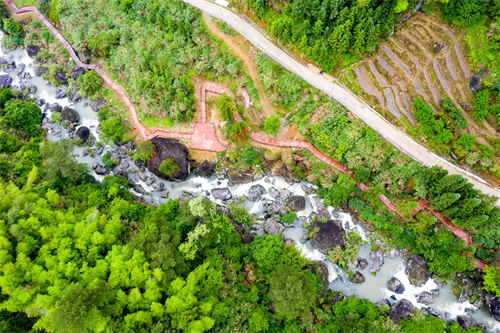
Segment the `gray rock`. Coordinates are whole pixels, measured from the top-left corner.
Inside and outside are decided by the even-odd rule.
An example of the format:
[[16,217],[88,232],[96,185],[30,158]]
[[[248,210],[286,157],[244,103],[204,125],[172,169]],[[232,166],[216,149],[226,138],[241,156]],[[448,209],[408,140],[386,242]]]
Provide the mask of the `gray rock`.
[[353,283],[360,284],[364,282],[365,281],[365,277],[358,271],[356,271],[352,277],[351,276],[350,281]]
[[226,200],[228,200],[232,198],[232,195],[229,189],[227,187],[225,188],[216,188],[211,190],[211,192],[215,199]]
[[363,259],[359,260],[357,265],[356,270],[359,270],[360,271],[365,269],[368,265],[368,261],[366,259]]
[[148,178],[146,182],[147,187],[148,186],[150,186],[154,183],[154,179],[152,178]]
[[495,320],[500,321],[500,297],[496,297],[492,299],[489,304],[490,311],[492,315]]
[[41,76],[47,72],[48,70],[48,68],[40,66],[39,67],[35,67],[34,72],[35,76]]
[[107,171],[106,167],[102,165],[98,165],[95,169],[96,174],[103,175],[104,175],[108,172]]
[[485,69],[482,69],[472,77],[469,83],[470,90],[474,93],[475,93],[483,89],[481,79],[483,78],[485,71]]
[[264,229],[258,229],[257,231],[256,229],[256,234],[259,236],[265,236],[265,232]]
[[370,252],[369,257],[372,262],[372,267],[370,268],[370,272],[374,272],[379,271],[381,266],[383,265],[384,259],[383,254],[383,250],[380,248],[379,248],[374,252]]
[[268,207],[268,214],[277,214],[285,208],[287,207],[282,203],[276,202],[272,204]]
[[156,182],[153,186],[154,191],[163,191],[164,189],[164,183],[162,182]]
[[470,299],[470,295],[466,288],[464,288],[461,293],[458,299],[458,302],[461,303],[468,301]]
[[398,256],[399,254],[399,253],[398,249],[394,249],[396,248],[392,249],[391,249],[388,254],[389,259],[390,258],[394,258]]
[[124,169],[128,169],[130,165],[130,163],[126,160],[121,163],[121,167]]
[[169,191],[167,190],[163,190],[160,195],[160,197],[164,198],[168,198],[169,194]]
[[433,304],[435,300],[433,295],[429,292],[426,291],[422,292],[418,299],[418,302],[424,304],[428,305]]
[[47,130],[53,130],[55,126],[49,122],[48,118],[44,118],[42,122],[42,128],[46,129]]
[[194,195],[188,192],[183,192],[183,195],[182,193],[180,200],[184,202],[185,202],[194,198]]
[[15,70],[16,67],[14,63],[12,64],[10,64],[4,67],[3,68],[6,73],[10,73]]
[[91,109],[95,112],[97,112],[101,110],[107,104],[105,100],[101,98],[97,99],[97,100],[90,103]]
[[16,69],[14,70],[17,76],[18,74],[18,76],[24,71],[25,67],[25,64],[21,63],[19,63],[16,67]]
[[284,226],[273,219],[271,218],[270,218],[266,220],[263,226],[265,231],[269,234],[271,235],[275,235],[283,233],[285,231],[285,227]]
[[204,160],[196,169],[196,173],[201,177],[206,177],[212,172],[213,168],[212,164],[207,160]]
[[319,221],[326,221],[331,219],[331,215],[330,214],[327,210],[322,210],[324,211],[320,211],[316,216],[316,220]]
[[410,260],[408,264],[408,276],[411,284],[418,286],[425,284],[430,277],[431,273],[427,265],[427,261],[418,255],[412,254],[408,256]]
[[311,230],[317,230],[314,236],[311,240],[312,245],[318,249],[322,253],[326,254],[332,249],[337,246],[344,246],[345,244],[344,235],[345,237],[345,231],[341,225],[341,221],[337,220],[330,220],[325,223],[320,222],[316,221],[311,227]]
[[[305,209],[305,198],[302,196],[292,196],[287,200],[287,204],[289,208],[293,211],[301,211]],[[282,194],[282,200],[283,198],[283,192]]]
[[77,111],[74,110],[69,108],[63,108],[63,109],[61,113],[61,121],[63,122],[72,123],[76,123],[79,121],[80,117]]
[[285,202],[291,197],[292,193],[291,191],[287,189],[283,189],[280,194],[280,197],[283,202]]
[[61,70],[57,73],[57,77],[60,83],[64,84],[68,84],[68,79],[66,77],[66,72],[62,70]]
[[4,74],[6,75],[0,75],[0,86],[5,89],[10,88],[13,80],[8,74]]
[[270,196],[276,199],[276,198],[280,197],[280,193],[276,188],[272,187],[269,190],[269,192]]
[[322,211],[327,210],[327,206],[322,202],[318,202],[317,205],[317,211],[321,212]]
[[70,99],[72,103],[77,103],[81,102],[83,98],[79,93],[75,93],[71,99]]
[[[156,152],[149,162],[149,168],[151,172],[161,178],[180,181],[185,181],[191,172],[190,168],[191,168],[188,148],[181,142],[176,140],[158,137],[155,137],[150,141],[155,145],[157,154]],[[171,175],[167,175],[160,171],[160,165],[168,159],[172,159],[179,169]]]
[[88,140],[90,133],[90,131],[88,127],[84,126],[80,126],[77,130],[75,134],[82,142],[86,142]]
[[253,175],[250,173],[242,172],[238,172],[240,173],[230,173],[228,174],[228,178],[232,183],[237,184],[249,183],[253,181]]
[[76,80],[81,75],[85,74],[86,70],[85,68],[81,67],[76,67],[70,74],[72,78]]
[[29,93],[33,93],[33,94],[37,92],[37,87],[33,84],[29,82],[25,81],[22,81],[20,85],[20,90],[24,92],[25,92],[27,87],[29,87]]
[[142,172],[140,172],[139,171],[138,176],[142,181],[146,181],[147,179],[146,175]]
[[400,321],[404,319],[410,319],[411,314],[412,314],[415,309],[411,302],[405,299],[401,299],[400,301],[396,302],[396,303],[392,308],[389,315],[391,320],[396,324]]
[[294,244],[295,243],[293,239],[289,238],[287,238],[286,240],[285,238],[284,245],[286,246],[290,246]]
[[316,192],[316,188],[315,190],[312,186],[302,185],[301,187],[304,192],[309,195],[315,194]]
[[61,133],[61,129],[58,127],[57,126],[54,130],[53,134],[57,134],[56,135]]
[[405,288],[404,286],[398,278],[394,277],[393,277],[387,282],[387,286],[389,290],[398,294],[403,294],[405,290]]
[[54,103],[52,104],[48,104],[47,109],[48,109],[52,112],[60,112],[58,113],[62,112],[62,107],[58,103]]
[[114,176],[121,176],[127,179],[128,179],[128,174],[127,172],[123,170],[120,170],[116,172],[115,171]]
[[460,315],[458,316],[457,317],[457,322],[463,329],[468,330],[473,327],[477,327],[478,326],[474,319],[469,316],[464,315]]
[[[281,207],[279,211],[279,215],[282,216],[283,216],[289,213],[289,209],[285,206],[283,207]],[[292,224],[293,226],[293,223]]]
[[304,230],[303,235],[301,237],[299,241],[303,244],[304,243],[309,239],[309,235],[305,229]]
[[98,162],[94,162],[92,166],[93,169],[95,170],[99,164]]
[[26,45],[26,50],[28,54],[29,57],[33,59],[39,53],[41,49],[39,46],[28,45],[27,47]]
[[267,193],[264,187],[260,185],[255,185],[251,187],[248,192],[247,197],[249,200],[254,202],[260,199],[263,194]]
[[145,192],[144,188],[141,185],[137,184],[133,187],[134,191],[136,191],[138,193],[144,194]]
[[55,98],[58,99],[63,99],[63,98],[67,97],[67,94],[66,90],[58,88],[58,89],[55,90]]

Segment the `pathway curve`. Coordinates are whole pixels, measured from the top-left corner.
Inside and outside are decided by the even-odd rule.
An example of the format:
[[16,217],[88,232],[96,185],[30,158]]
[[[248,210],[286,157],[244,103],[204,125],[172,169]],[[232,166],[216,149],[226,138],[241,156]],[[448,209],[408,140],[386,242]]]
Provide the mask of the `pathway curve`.
[[[226,89],[208,84],[201,84],[201,116],[202,122],[195,122],[193,133],[177,133],[158,130],[148,135],[138,120],[134,106],[121,87],[117,85],[114,81],[97,66],[84,64],[79,59],[69,43],[45,17],[36,7],[24,7],[19,9],[11,0],[5,0],[12,10],[17,14],[29,12],[34,12],[48,28],[63,44],[77,64],[78,66],[97,71],[103,79],[120,97],[129,110],[134,124],[143,140],[150,140],[156,136],[191,139],[190,148],[217,151],[223,151],[227,148],[218,141],[214,124],[206,123],[207,113],[205,99],[207,90],[218,94],[225,93],[231,93]],[[354,180],[354,173],[342,164],[321,152],[309,142],[276,140],[251,133],[250,138],[255,141],[264,144],[282,147],[303,148],[311,152],[315,157],[342,172],[348,174]],[[447,227],[455,236],[460,237],[469,245],[471,239],[466,233],[438,211],[430,210],[430,202],[420,199],[418,208],[412,214],[414,215],[423,209],[427,209]],[[400,215],[395,204],[383,194],[379,194],[379,198],[388,209]],[[363,191],[370,190],[370,186],[360,183],[355,184]],[[486,264],[479,261],[476,266],[482,269]],[[340,93],[343,88],[334,84],[332,88],[338,88]],[[235,120],[242,121],[241,117],[237,112]],[[354,102],[349,98],[343,101],[348,104]],[[184,0],[189,3],[201,3],[198,1]],[[361,108],[371,110],[365,103]],[[309,73],[304,71],[303,75],[310,78]],[[215,5],[213,3],[203,2],[203,4]],[[322,76],[318,76],[331,83]],[[362,101],[355,99],[360,103]]]
[[230,9],[222,7],[214,3],[204,0],[182,0],[208,14],[222,20],[268,56],[286,69],[302,78],[307,82],[331,96],[377,132],[395,147],[414,159],[429,166],[438,165],[448,170],[450,174],[460,174],[467,178],[478,189],[487,194],[500,197],[500,191],[478,176],[455,165],[422,146],[399,130],[353,93],[337,81],[333,82],[323,75],[318,74],[280,48],[277,43],[259,31],[255,24],[238,15]]

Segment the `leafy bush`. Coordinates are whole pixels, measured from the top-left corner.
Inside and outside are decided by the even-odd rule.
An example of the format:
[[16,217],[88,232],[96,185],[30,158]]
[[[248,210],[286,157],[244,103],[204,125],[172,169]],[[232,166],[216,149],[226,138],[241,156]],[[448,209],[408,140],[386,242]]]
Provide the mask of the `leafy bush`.
[[220,117],[225,121],[233,121],[234,119],[234,115],[236,111],[233,100],[225,93],[218,99],[217,104],[217,109],[218,107]]
[[4,19],[4,25],[3,23],[4,31],[7,33],[13,36],[21,36],[23,33],[24,32],[21,25],[18,23],[10,19]]
[[54,112],[51,114],[50,121],[53,123],[60,124],[61,122],[61,114],[58,112]]
[[103,121],[100,130],[103,138],[105,142],[109,144],[112,143],[116,143],[121,144],[125,139],[125,131],[123,126],[118,118],[111,118]]
[[46,28],[44,28],[41,33],[41,37],[44,39],[47,44],[50,44],[54,42],[54,37],[50,30]]
[[231,215],[238,224],[251,226],[255,220],[255,216],[249,213],[248,212],[244,206],[240,203],[236,203],[236,204],[230,206]]
[[456,143],[457,144],[462,147],[466,150],[471,150],[474,146],[476,141],[476,137],[472,135],[468,134],[462,134],[459,139]]
[[19,150],[21,146],[19,139],[2,130],[0,130],[0,153],[4,153],[9,154],[13,153]]
[[282,218],[282,222],[285,223],[293,223],[297,220],[297,216],[296,212],[292,212],[285,214]]
[[32,103],[28,103],[20,101],[10,102],[6,107],[4,111],[4,118],[10,126],[24,131],[30,135],[36,134],[40,129],[42,113],[40,109],[36,104]]
[[80,91],[83,97],[86,98],[86,97],[94,95],[100,88],[103,82],[103,80],[100,75],[96,72],[92,70],[85,73],[85,74],[78,77],[78,81],[80,85]]
[[137,151],[134,157],[134,160],[141,159],[145,162],[149,161],[153,156],[156,151],[156,147],[155,146],[151,141],[145,140],[140,142],[137,146]]
[[253,149],[249,144],[244,150],[240,152],[240,155],[244,162],[248,165],[256,165],[261,163],[262,159],[262,154],[261,150]]
[[457,125],[460,129],[464,129],[468,127],[468,122],[459,108],[457,108],[453,102],[450,97],[447,97],[442,100],[442,106],[455,121]]
[[483,1],[479,0],[457,0],[455,1],[450,1],[442,4],[443,11],[447,20],[451,21],[455,24],[461,26],[472,26],[478,24],[487,19],[487,6],[488,2]]
[[484,270],[486,273],[483,278],[484,280],[484,285],[483,289],[484,289],[488,292],[499,297],[500,297],[500,269],[493,265],[491,266],[486,266]]
[[490,94],[488,90],[481,90],[475,94],[474,109],[473,116],[477,121],[481,122],[489,115],[490,111]]
[[112,169],[113,168],[115,164],[114,161],[110,160],[111,154],[108,152],[102,156],[102,162],[108,169]]
[[276,115],[272,115],[264,122],[263,127],[267,135],[276,135],[281,128],[280,116]]
[[32,27],[35,28],[40,28],[44,25],[38,20],[34,20],[32,23]]
[[172,158],[167,158],[169,159],[164,160],[159,167],[159,170],[166,175],[171,177],[172,176],[177,172],[180,171],[180,168],[175,162]]

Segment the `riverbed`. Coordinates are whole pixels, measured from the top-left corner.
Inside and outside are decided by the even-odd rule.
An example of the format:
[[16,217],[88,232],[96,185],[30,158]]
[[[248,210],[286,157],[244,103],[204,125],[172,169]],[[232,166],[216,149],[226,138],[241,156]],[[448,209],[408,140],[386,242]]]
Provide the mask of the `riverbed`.
[[[439,296],[435,296],[435,303],[430,306],[451,320],[460,315],[470,314],[477,322],[485,325],[490,332],[500,332],[500,323],[493,319],[488,309],[477,310],[470,302],[459,303],[457,299],[451,292],[451,286],[439,287],[433,279],[429,279],[426,284],[420,287],[412,286],[408,281],[406,260],[399,256],[392,258],[386,257],[380,270],[373,275],[369,271],[373,264],[369,257],[370,247],[370,233],[360,225],[354,224],[350,214],[338,211],[338,218],[346,231],[358,233],[367,244],[362,246],[358,254],[359,259],[366,259],[369,265],[361,271],[366,280],[360,284],[350,283],[347,273],[328,260],[326,256],[313,247],[309,240],[304,243],[300,242],[303,232],[303,222],[297,220],[293,227],[286,229],[284,236],[292,239],[305,257],[317,261],[324,261],[328,268],[330,288],[346,294],[368,299],[372,302],[383,302],[387,299],[393,301],[405,298],[418,308],[423,308],[428,306],[417,302],[418,296],[424,291],[439,290]],[[228,187],[234,199],[244,197],[252,186],[260,185],[268,191],[256,202],[245,200],[243,204],[250,213],[263,217],[272,198],[269,193],[271,186],[280,191],[287,189],[295,195],[300,195],[306,197],[306,209],[297,213],[298,217],[307,217],[314,211],[321,200],[314,194],[306,194],[301,186],[315,187],[311,184],[303,182],[290,185],[281,177],[265,177],[247,184],[231,185],[227,178],[219,179],[215,176],[204,178],[191,173],[186,181],[180,182],[162,180],[147,170],[141,174],[155,182],[150,185],[139,177],[139,170],[130,157],[124,157],[130,166],[126,169],[129,173],[129,178],[144,188],[145,194],[133,193],[138,196],[142,196],[145,201],[157,205],[179,198],[186,193],[196,196],[204,196],[222,205],[221,200],[216,200],[211,194],[211,189]],[[26,65],[25,71],[30,73],[32,78],[27,81],[37,86],[37,92],[30,95],[39,100],[44,99],[45,103],[41,108],[43,112],[47,103],[57,103],[63,107],[67,106],[77,111],[80,115],[79,126],[89,127],[92,137],[99,138],[97,113],[91,109],[89,100],[83,100],[78,103],[73,103],[67,98],[56,99],[56,88],[46,82],[43,78],[34,76],[34,63],[25,50],[20,49],[6,53],[0,50],[0,55],[7,61],[12,60]],[[84,154],[85,147],[76,147],[75,152],[79,161],[92,167],[96,162],[102,164],[101,157],[105,152],[117,150],[115,146],[104,146],[100,154]],[[54,124],[54,129],[48,133],[47,140],[57,140],[70,137],[70,133],[60,125]],[[407,289],[400,295],[390,291],[385,283],[393,277],[397,277]],[[154,183],[162,182],[169,198],[160,197],[160,191],[154,191]],[[13,78],[12,87],[18,86],[22,80],[13,71],[8,74]],[[92,174],[97,181],[101,181],[105,176],[96,174],[92,169]],[[48,109],[43,115],[50,120],[51,113]],[[332,216],[334,212],[333,207],[327,207]],[[115,171],[119,170],[121,166],[116,166]]]

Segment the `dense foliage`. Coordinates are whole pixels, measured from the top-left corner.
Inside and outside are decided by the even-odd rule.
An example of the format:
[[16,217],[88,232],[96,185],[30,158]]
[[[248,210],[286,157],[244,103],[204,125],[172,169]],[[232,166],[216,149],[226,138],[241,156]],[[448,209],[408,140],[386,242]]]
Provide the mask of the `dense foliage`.
[[269,31],[286,46],[297,49],[301,54],[315,61],[326,71],[333,71],[338,64],[342,65],[344,61],[350,61],[359,57],[365,52],[370,52],[374,50],[380,38],[387,36],[391,31],[395,18],[394,12],[402,12],[408,5],[408,1],[367,1],[345,0],[299,1],[276,1],[272,4],[261,0],[240,0],[236,2],[265,22]]
[[57,6],[58,18],[64,24],[66,32],[78,52],[84,53],[86,45],[95,57],[104,58],[108,67],[107,71],[121,83],[133,101],[141,104],[140,112],[146,117],[154,118],[157,116],[168,119],[168,123],[191,121],[195,109],[194,86],[191,78],[196,75],[208,76],[209,79],[216,79],[216,75],[236,77],[241,73],[241,63],[233,56],[208,33],[200,18],[200,13],[180,1],[157,2],[148,0],[97,2],[82,2],[78,0],[59,0]]

